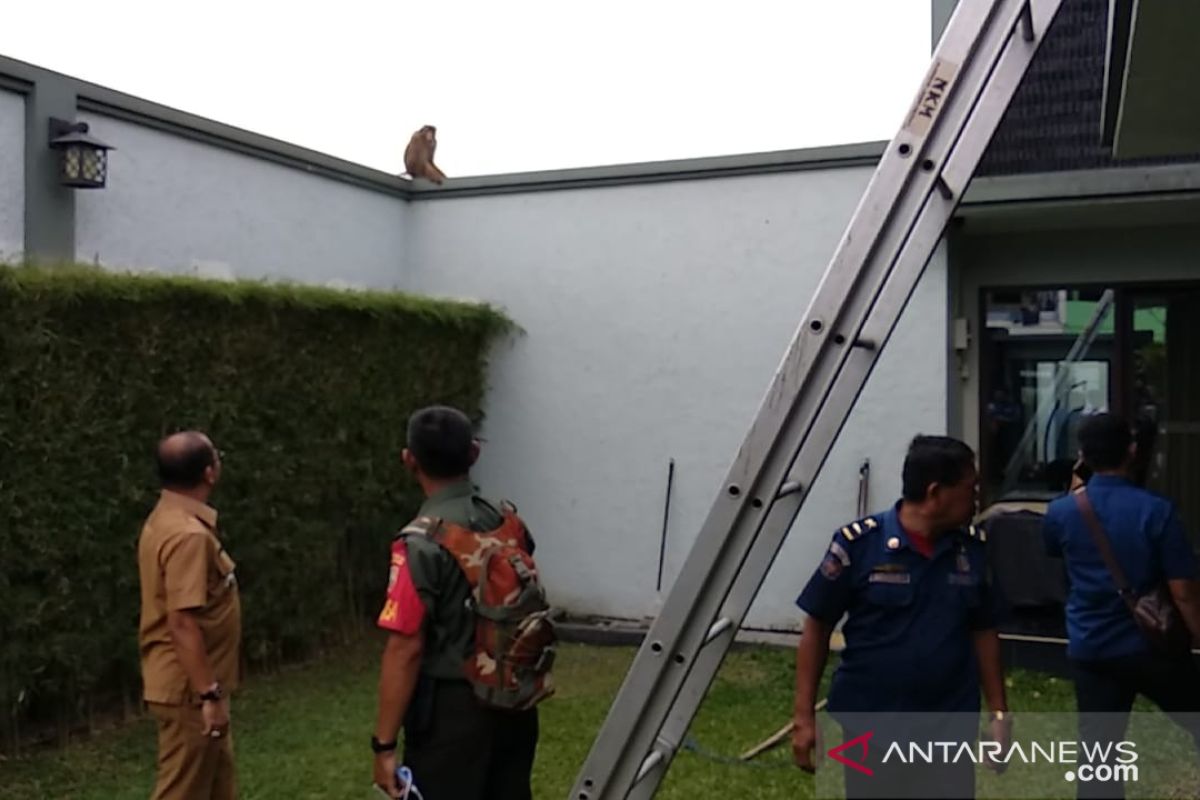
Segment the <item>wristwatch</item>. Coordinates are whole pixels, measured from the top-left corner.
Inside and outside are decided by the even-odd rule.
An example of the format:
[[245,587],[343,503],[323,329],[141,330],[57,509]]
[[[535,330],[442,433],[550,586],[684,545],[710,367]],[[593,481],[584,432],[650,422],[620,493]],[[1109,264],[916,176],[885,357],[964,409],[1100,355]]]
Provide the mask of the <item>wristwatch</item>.
[[199,696],[202,702],[218,702],[224,696],[219,682],[214,682],[206,691],[202,692]]
[[374,753],[379,754],[394,751],[397,747],[397,742],[394,738],[391,742],[380,742],[373,734],[371,737],[371,747]]

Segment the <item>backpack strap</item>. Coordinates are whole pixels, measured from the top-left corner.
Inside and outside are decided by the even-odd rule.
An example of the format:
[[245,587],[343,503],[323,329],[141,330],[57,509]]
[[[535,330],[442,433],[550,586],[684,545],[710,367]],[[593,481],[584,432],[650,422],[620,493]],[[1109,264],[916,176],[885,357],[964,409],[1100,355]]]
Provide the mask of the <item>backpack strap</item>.
[[491,510],[499,516],[503,515],[502,507],[505,505],[506,501],[501,501],[500,505],[498,506],[477,492],[471,498]]
[[478,531],[431,516],[419,516],[403,528],[395,537],[423,536],[435,543],[455,559],[472,589],[477,589],[485,550],[495,545],[514,543],[520,549],[528,551],[528,542],[523,521],[507,508],[503,510],[495,509],[503,518],[501,525],[488,531]]
[[489,531],[477,532],[481,535],[488,535],[500,537],[506,535],[516,538],[518,548],[530,554],[530,537],[527,526],[518,514],[517,507],[509,499],[502,499],[497,505],[481,495],[477,494],[473,498],[502,518],[501,525]]

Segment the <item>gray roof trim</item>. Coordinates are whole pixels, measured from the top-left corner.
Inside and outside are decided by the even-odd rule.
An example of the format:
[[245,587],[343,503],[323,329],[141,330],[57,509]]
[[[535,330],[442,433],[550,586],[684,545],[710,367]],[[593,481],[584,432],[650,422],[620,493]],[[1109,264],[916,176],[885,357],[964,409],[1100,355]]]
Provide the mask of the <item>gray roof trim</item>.
[[[161,105],[0,55],[0,88],[27,93],[37,82],[56,83],[76,94],[80,110],[126,120],[214,146],[401,198],[425,200],[668,182],[876,165],[888,143],[874,142],[762,153],[451,179],[442,187],[407,180],[348,161]],[[1155,166],[1121,167],[975,178],[964,200],[964,208],[988,204],[1121,195],[1160,194],[1200,191],[1200,163]]]
[[875,166],[887,144],[883,142],[834,146],[741,155],[449,179],[442,187],[407,179],[100,86],[14,59],[0,56],[0,86],[26,92],[39,81],[62,83],[77,95],[79,110],[139,124],[159,131],[405,199],[432,199],[650,183],[857,166]]
[[[0,90],[4,90],[22,94],[28,94],[32,88],[32,83],[17,76],[5,74],[0,70]],[[0,62],[0,69],[2,69],[2,62]]]
[[1190,193],[1200,191],[1200,163],[1154,166],[1124,167],[974,178],[962,202],[963,212],[969,212],[970,208],[998,204],[1066,200],[1084,200],[1103,197],[1126,197]]
[[28,87],[42,81],[66,84],[77,96],[79,110],[122,119],[182,137],[362,187],[407,198],[409,182],[394,175],[175,109],[14,59],[0,56],[0,80],[16,81]]
[[424,182],[414,183],[410,191],[414,200],[430,200],[492,195],[645,184],[813,170],[877,165],[887,145],[886,141],[750,154],[653,162],[451,179],[440,188]]
[[100,92],[90,89],[79,93],[78,110],[129,122],[208,145],[249,156],[356,186],[407,199],[409,195],[408,181],[399,177],[275,139],[199,118],[145,101],[106,90]]

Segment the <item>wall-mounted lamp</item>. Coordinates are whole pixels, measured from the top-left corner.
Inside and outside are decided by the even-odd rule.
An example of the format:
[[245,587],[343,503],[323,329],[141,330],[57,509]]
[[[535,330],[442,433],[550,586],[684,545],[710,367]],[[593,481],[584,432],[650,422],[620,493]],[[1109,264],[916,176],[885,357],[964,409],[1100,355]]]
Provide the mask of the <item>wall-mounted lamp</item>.
[[62,185],[74,188],[105,188],[107,174],[107,151],[115,148],[89,135],[89,125],[85,122],[72,122],[52,117],[49,121],[49,146],[59,152],[60,163],[59,180]]

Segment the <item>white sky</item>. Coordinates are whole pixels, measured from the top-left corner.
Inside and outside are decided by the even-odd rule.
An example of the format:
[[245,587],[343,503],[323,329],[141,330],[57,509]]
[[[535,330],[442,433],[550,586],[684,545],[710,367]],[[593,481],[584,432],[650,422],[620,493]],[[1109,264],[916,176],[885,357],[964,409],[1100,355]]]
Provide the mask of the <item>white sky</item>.
[[402,152],[411,132],[426,123],[438,126],[438,163],[451,177],[765,151],[892,138],[918,88],[930,54],[930,0],[510,0],[341,0],[319,3],[258,0],[89,0],[14,0],[5,4],[0,53],[200,115],[392,172],[402,172]]

